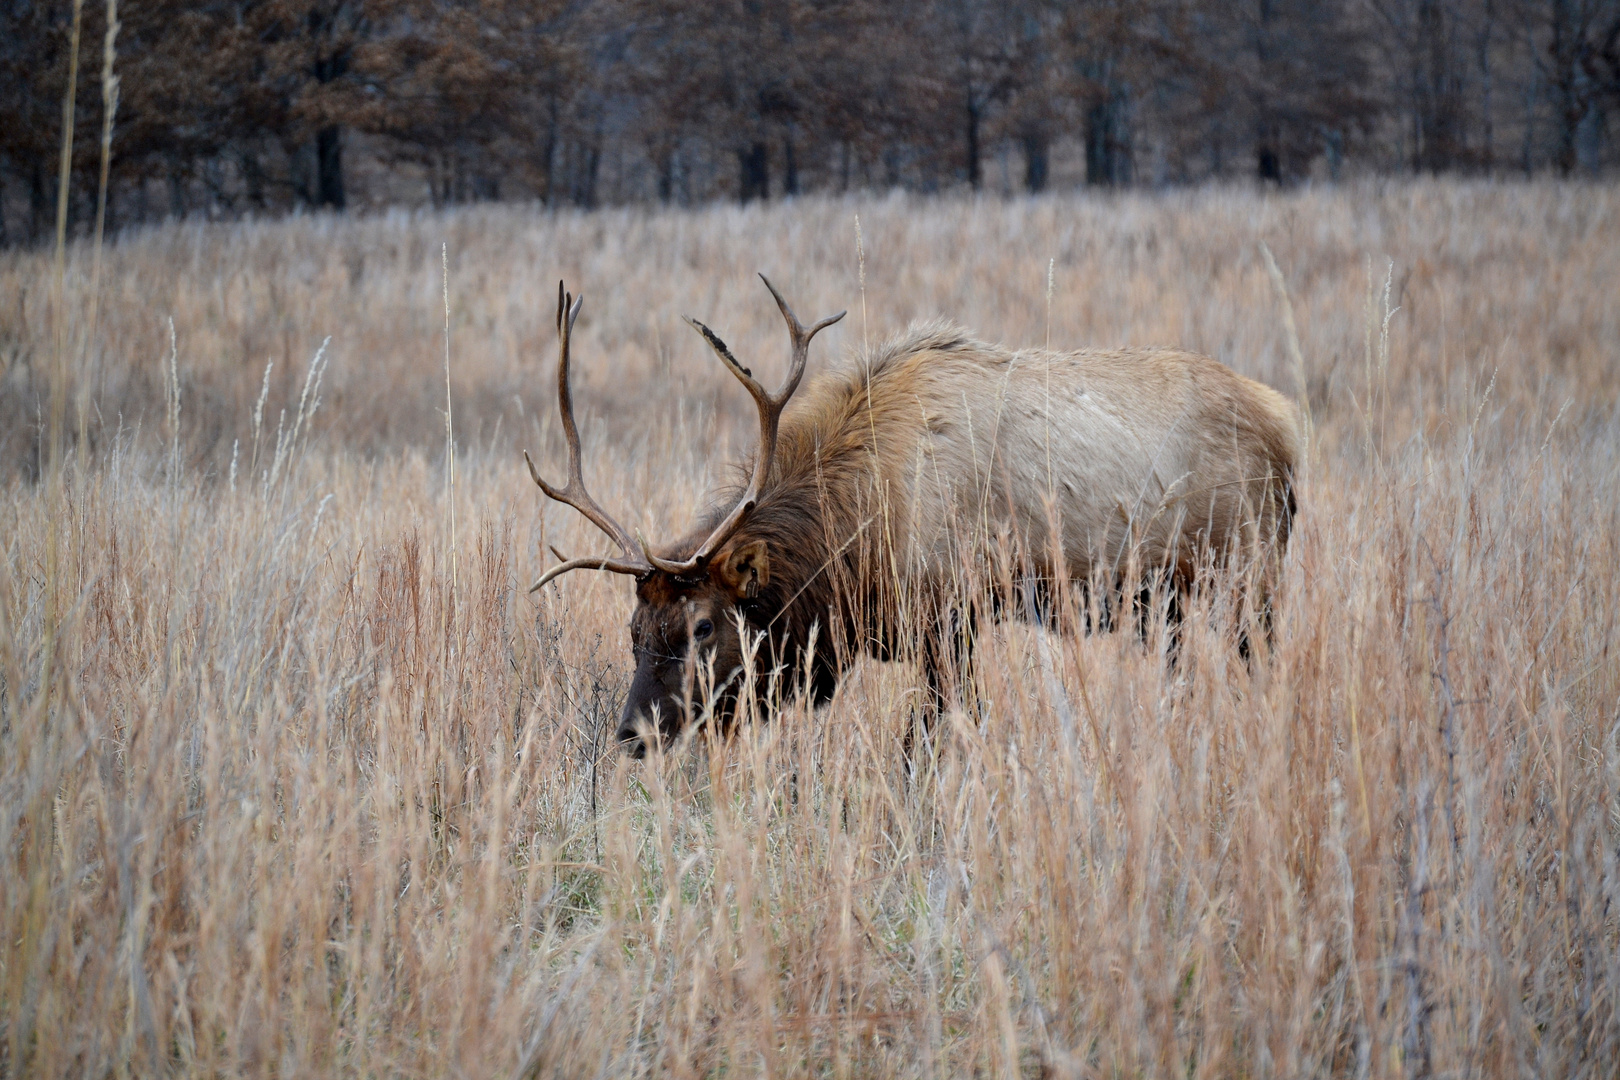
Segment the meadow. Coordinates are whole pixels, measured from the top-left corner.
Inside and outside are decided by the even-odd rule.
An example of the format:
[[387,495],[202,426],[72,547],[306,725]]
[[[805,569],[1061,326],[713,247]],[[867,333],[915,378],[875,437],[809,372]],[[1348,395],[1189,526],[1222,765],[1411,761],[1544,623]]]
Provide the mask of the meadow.
[[[1268,192],[1244,188],[982,200],[870,197],[682,210],[545,211],[512,206],[151,228],[68,249],[60,304],[51,251],[0,253],[0,1066],[4,1076],[1616,1076],[1620,1030],[1620,188],[1592,185],[1405,182]],[[807,319],[851,309],[812,349],[811,375],[929,316],[1013,346],[1184,344],[1298,397],[1309,441],[1269,653],[1245,665],[1215,600],[1192,609],[1176,666],[1131,634],[1067,636],[1007,624],[980,635],[972,702],[943,720],[935,759],[912,776],[899,748],[921,685],[914,666],[863,662],[821,711],[789,697],[766,721],[638,763],[611,742],[630,663],[625,579],[580,572],[528,594],[549,553],[607,551],[595,529],[533,488],[520,452],[561,476],[553,322],[558,278],[586,296],[575,338],[575,384],[591,490],[633,528],[672,537],[753,443],[752,404],[678,316],[702,318],[774,383],[788,351],[761,269]]]

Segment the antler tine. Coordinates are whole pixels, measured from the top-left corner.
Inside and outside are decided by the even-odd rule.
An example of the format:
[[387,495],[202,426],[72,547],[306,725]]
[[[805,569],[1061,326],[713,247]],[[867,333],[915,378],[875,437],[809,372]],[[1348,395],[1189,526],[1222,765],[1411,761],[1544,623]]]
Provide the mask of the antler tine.
[[564,487],[556,488],[540,476],[526,449],[524,458],[533,481],[551,499],[573,507],[614,540],[626,557],[621,559],[587,557],[568,561],[548,571],[530,588],[532,592],[560,574],[576,568],[596,568],[637,575],[651,569],[628,532],[590,496],[583,481],[581,443],[573,411],[570,381],[571,333],[584,298],[569,295],[559,281],[557,323],[559,338],[558,393],[559,406],[568,453],[568,479]]
[[843,311],[822,320],[806,331],[787,302],[762,272],[759,277],[774,298],[788,326],[792,345],[792,366],[780,395],[783,403],[796,389],[799,380],[802,376],[807,359],[809,343],[820,331],[844,318],[848,311]]
[[639,576],[648,570],[647,564],[626,560],[620,560],[607,557],[584,557],[564,561],[550,568],[541,575],[527,591],[535,592],[560,575],[576,569],[601,569],[634,576]]
[[807,331],[772,284],[761,274],[761,279],[771,293],[788,324],[792,353],[789,372],[777,394],[771,395],[734,356],[722,340],[707,326],[689,317],[685,321],[701,334],[725,365],[754,398],[759,414],[760,438],[750,482],[742,498],[689,559],[679,562],[664,561],[648,553],[648,559],[659,569],[676,575],[690,573],[708,560],[734,533],[753,510],[767,477],[773,459],[781,413],[800,383],[806,366],[809,344],[817,333],[842,319],[847,312],[842,312],[821,321]]

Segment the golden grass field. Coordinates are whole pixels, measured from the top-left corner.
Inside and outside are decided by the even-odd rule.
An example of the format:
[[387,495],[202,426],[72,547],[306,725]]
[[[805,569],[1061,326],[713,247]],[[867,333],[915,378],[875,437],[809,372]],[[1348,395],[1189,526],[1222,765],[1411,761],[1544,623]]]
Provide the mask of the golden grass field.
[[[66,272],[62,467],[45,467],[53,344],[51,253],[0,254],[0,1069],[10,1076],[1617,1076],[1620,1036],[1620,188],[1421,182],[1265,194],[1240,188],[1005,201],[886,197],[693,210],[549,214],[521,207],[145,229],[107,246],[91,330],[92,250],[70,248]],[[1270,656],[1246,668],[1213,605],[1194,608],[1176,668],[1129,633],[1076,639],[1005,625],[981,635],[973,706],[946,719],[935,763],[910,778],[899,749],[921,682],[913,667],[862,663],[822,711],[788,700],[768,722],[643,763],[610,745],[628,669],[629,583],[582,572],[527,595],[552,542],[574,555],[608,548],[571,510],[544,504],[521,464],[525,447],[556,477],[554,290],[560,276],[587,298],[575,340],[576,384],[593,491],[633,527],[672,537],[753,440],[751,403],[678,316],[701,317],[775,382],[787,335],[754,270],[770,273],[805,319],[851,309],[813,348],[811,373],[924,317],[945,315],[1008,345],[1185,344],[1304,400],[1312,430]],[[446,295],[455,474],[445,453]]]

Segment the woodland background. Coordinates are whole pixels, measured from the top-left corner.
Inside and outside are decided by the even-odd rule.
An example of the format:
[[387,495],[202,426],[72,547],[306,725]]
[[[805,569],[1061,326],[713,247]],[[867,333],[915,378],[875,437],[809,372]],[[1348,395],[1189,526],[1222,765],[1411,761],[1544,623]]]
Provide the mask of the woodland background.
[[[865,0],[535,0],[208,0],[146,0],[117,7],[116,63],[106,64],[108,8],[84,5],[69,218],[75,233],[92,231],[108,92],[117,79],[107,223],[112,227],[160,219],[516,199],[586,207],[658,200],[675,204],[868,189],[1038,191],[1052,187],[1158,185],[1249,177],[1280,183],[1364,173],[1597,174],[1620,162],[1620,0],[1081,0],[932,0],[899,4]],[[73,0],[0,0],[0,245],[40,243],[53,235]]]

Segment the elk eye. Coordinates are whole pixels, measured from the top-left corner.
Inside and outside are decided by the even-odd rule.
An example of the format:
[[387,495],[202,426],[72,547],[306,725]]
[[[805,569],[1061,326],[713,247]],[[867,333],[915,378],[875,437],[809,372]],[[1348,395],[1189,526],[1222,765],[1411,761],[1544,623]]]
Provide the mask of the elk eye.
[[707,619],[703,619],[697,623],[694,629],[694,639],[701,640],[708,638],[713,632],[714,626],[711,620]]

